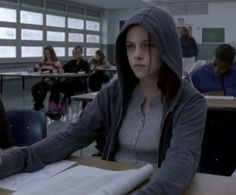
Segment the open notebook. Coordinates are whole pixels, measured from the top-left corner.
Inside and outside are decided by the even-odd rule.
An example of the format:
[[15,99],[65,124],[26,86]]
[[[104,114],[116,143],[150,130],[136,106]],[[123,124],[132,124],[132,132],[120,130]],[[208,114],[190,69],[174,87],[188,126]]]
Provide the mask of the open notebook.
[[98,168],[80,165],[73,168],[67,170],[42,182],[35,185],[31,185],[28,187],[13,193],[15,195],[74,195],[119,195],[126,194],[146,180],[152,175],[153,171],[153,167],[149,164],[148,164],[138,169],[133,169],[118,171],[114,171]]

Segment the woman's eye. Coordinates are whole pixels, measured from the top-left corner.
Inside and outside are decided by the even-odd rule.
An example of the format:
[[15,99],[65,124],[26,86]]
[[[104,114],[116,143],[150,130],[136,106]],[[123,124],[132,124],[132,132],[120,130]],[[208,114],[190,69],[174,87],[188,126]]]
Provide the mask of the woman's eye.
[[128,48],[133,46],[130,44],[126,44],[127,49]]
[[126,48],[130,48],[128,49],[133,48],[133,45],[131,44],[126,44]]
[[150,46],[149,43],[144,43],[143,46],[145,48]]
[[147,48],[154,47],[154,44],[151,42],[145,42],[143,45],[144,48],[146,48],[149,47]]

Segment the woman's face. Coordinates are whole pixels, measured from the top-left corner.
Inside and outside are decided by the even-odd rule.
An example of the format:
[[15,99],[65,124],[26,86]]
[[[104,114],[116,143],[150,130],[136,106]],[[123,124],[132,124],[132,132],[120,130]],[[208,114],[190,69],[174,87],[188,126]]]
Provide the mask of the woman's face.
[[95,57],[98,62],[101,58],[98,54],[95,54]]
[[183,28],[181,28],[180,35],[181,33],[181,37],[187,36],[188,34],[188,33],[187,29]]
[[144,28],[140,26],[134,26],[129,29],[126,36],[126,46],[127,54],[130,66],[137,78],[141,80],[143,79],[150,78],[155,78],[156,80],[158,72],[162,64],[161,60],[160,60],[158,52],[155,46],[153,41],[150,38],[147,31]]
[[50,60],[51,58],[51,54],[49,50],[45,49],[44,52],[44,54],[47,60]]

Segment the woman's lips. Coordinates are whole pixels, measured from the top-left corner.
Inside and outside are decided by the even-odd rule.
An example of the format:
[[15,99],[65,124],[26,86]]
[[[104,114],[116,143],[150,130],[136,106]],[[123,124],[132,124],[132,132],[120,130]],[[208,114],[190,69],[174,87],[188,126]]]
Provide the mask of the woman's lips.
[[143,64],[136,64],[132,67],[143,68],[146,66]]

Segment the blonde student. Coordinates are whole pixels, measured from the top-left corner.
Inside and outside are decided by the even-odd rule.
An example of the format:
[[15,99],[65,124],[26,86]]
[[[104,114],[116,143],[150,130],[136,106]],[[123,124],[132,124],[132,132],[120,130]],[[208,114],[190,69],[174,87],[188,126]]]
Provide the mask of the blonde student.
[[66,131],[55,134],[29,147],[17,148],[1,156],[0,177],[2,178],[23,171],[32,171],[40,169],[48,163],[53,162],[67,158],[70,154],[79,149],[87,146],[100,136],[104,136],[102,151],[102,159],[130,163],[148,163],[157,164],[160,168],[157,176],[135,194],[146,195],[180,195],[190,183],[197,169],[201,150],[201,144],[203,135],[207,109],[204,97],[181,77],[182,67],[180,43],[176,31],[176,27],[172,18],[166,11],[158,8],[146,8],[138,11],[128,19],[122,30],[119,34],[116,41],[116,62],[118,74],[118,78],[101,89],[96,98],[84,108],[77,122],[69,127]]

